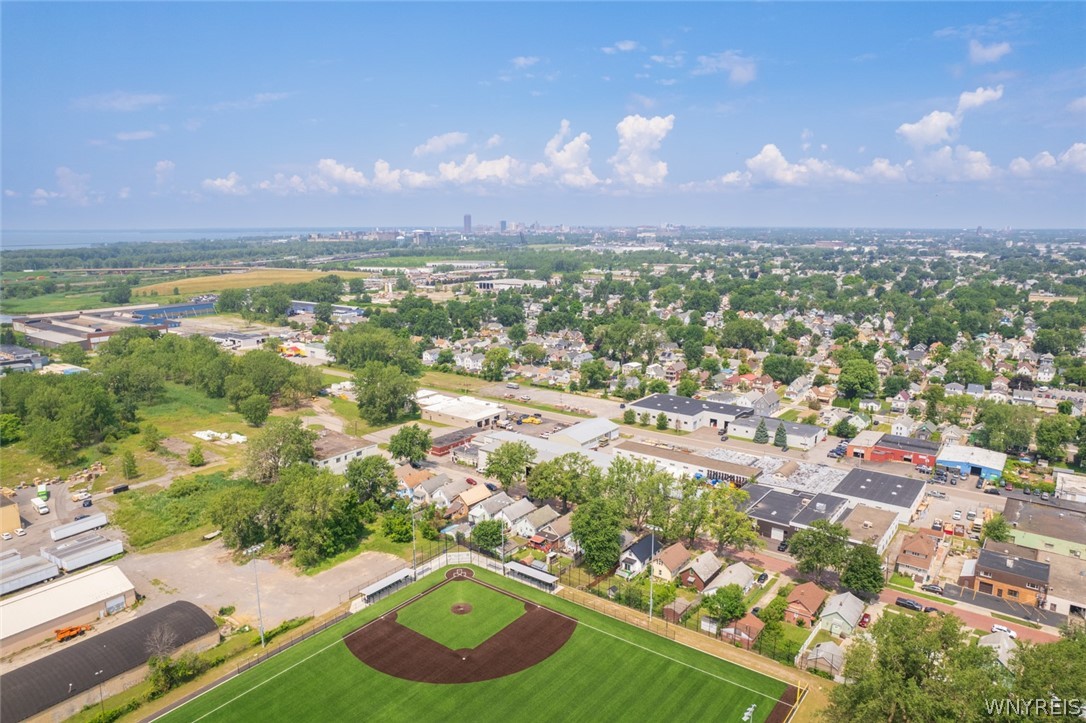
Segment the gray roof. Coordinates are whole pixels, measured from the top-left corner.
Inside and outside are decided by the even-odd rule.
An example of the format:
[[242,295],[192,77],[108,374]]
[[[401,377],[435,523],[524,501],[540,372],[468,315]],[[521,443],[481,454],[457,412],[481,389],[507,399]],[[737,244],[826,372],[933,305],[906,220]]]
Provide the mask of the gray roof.
[[756,576],[753,570],[744,563],[738,562],[729,566],[716,576],[713,582],[704,589],[703,594],[707,595],[711,594],[716,590],[730,584],[736,584],[745,589],[753,582]]
[[825,493],[817,494],[792,520],[793,523],[808,526],[813,522],[820,519],[834,521],[843,509],[847,506],[848,502],[845,498]]
[[812,497],[808,495],[792,494],[778,490],[773,490],[747,509],[748,516],[758,519],[777,523],[784,525],[789,525],[791,521],[803,508],[805,502],[809,502]]
[[443,473],[422,481],[416,488],[416,492],[420,490],[428,494],[432,494],[442,487],[450,482],[450,478]]
[[464,480],[453,480],[448,482],[431,494],[435,495],[440,492],[444,495],[446,499],[450,502],[456,497],[469,489],[472,486]]
[[160,624],[174,633],[175,643],[178,647],[216,631],[217,626],[210,616],[191,602],[178,601],[75,643],[69,643],[59,651],[15,669],[0,676],[0,689],[4,690],[0,702],[0,720],[19,721],[29,718],[70,698],[82,695],[104,680],[109,680],[146,663],[150,654],[147,648],[148,639]]
[[488,515],[492,517],[504,508],[514,503],[514,500],[507,495],[504,490],[479,503],[475,506],[483,509]]
[[780,425],[784,425],[787,434],[803,437],[810,437],[818,434],[823,431],[821,427],[814,425],[786,421],[776,418],[761,416],[752,416],[748,419],[733,422],[733,429],[743,429],[747,428],[756,430],[762,421],[765,422],[768,433],[772,436]]
[[557,519],[560,515],[552,508],[548,504],[543,506],[531,512],[526,516],[528,521],[534,529],[538,530],[544,526]]
[[631,555],[641,562],[645,563],[661,550],[663,546],[659,538],[648,535],[646,535],[632,545],[623,553],[622,558]]
[[579,444],[583,444],[609,434],[618,429],[618,425],[606,418],[596,418],[577,423],[555,434],[568,437]]
[[751,409],[729,404],[725,404],[667,394],[654,394],[630,404],[631,407],[656,412],[665,412],[690,416],[695,416],[706,411],[727,416],[736,417],[747,416],[752,413]]
[[985,635],[979,638],[977,642],[977,646],[988,647],[994,649],[997,658],[1004,667],[1009,667],[1013,654],[1017,647],[1017,642],[1006,633],[1000,631]]
[[933,442],[902,436],[887,434],[883,434],[877,444],[878,446],[910,452],[914,452],[931,455],[935,455],[938,451],[939,445]]
[[831,614],[838,614],[850,627],[855,627],[862,615],[865,605],[863,601],[849,592],[843,592],[828,599],[824,606],[820,617],[825,618]]
[[681,571],[692,570],[704,582],[708,582],[722,567],[720,560],[711,552],[704,552],[691,560]]
[[536,509],[535,505],[528,499],[521,499],[499,511],[500,514],[511,522],[514,522],[522,517],[531,513]]
[[832,491],[838,495],[867,500],[873,502],[905,508],[912,508],[918,499],[924,492],[924,481],[900,476],[887,474],[866,469],[857,468],[850,471]]
[[1049,578],[1049,564],[1020,557],[1003,554],[994,550],[981,549],[977,559],[977,570],[985,569],[993,571],[1001,571],[1021,577],[1033,580],[1046,585]]

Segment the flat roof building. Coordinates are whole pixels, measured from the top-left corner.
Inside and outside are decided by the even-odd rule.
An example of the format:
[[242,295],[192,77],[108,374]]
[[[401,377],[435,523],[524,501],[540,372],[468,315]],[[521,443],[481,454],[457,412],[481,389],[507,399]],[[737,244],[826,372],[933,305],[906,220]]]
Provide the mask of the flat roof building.
[[416,395],[416,401],[419,406],[422,419],[458,427],[473,427],[479,429],[496,426],[507,417],[507,410],[503,405],[467,396],[453,397],[427,389],[419,389]]
[[873,507],[897,513],[901,524],[907,524],[923,498],[925,483],[921,480],[883,473],[863,468],[857,468],[850,471],[832,490],[833,494]]
[[313,444],[314,453],[311,463],[318,468],[328,469],[337,474],[344,474],[349,463],[354,459],[377,454],[379,449],[375,443],[328,429],[318,430],[318,438]]
[[837,521],[849,530],[850,542],[857,544],[871,544],[881,555],[889,544],[897,530],[898,517],[895,513],[862,504],[858,504]]
[[1007,460],[1007,455],[1002,453],[970,446],[951,444],[945,444],[940,450],[937,457],[937,464],[942,467],[958,469],[963,475],[976,475],[986,479],[1000,479]]
[[654,394],[628,405],[638,414],[648,412],[654,421],[660,413],[664,413],[668,420],[669,428],[681,431],[691,431],[704,427],[717,428],[727,430],[730,423],[742,417],[750,417],[754,410],[736,405],[695,399],[669,394]]
[[654,463],[677,478],[685,476],[701,479],[714,483],[722,481],[729,482],[737,486],[748,484],[760,474],[761,470],[756,467],[731,463],[701,456],[628,441],[624,441],[615,446],[615,456],[647,461]]

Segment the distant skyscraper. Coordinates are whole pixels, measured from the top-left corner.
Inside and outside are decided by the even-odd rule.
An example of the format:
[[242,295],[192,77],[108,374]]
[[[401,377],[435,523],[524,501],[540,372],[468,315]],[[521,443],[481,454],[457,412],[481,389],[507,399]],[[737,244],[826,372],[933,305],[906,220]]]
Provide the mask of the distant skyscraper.
[[505,220],[501,220],[500,223],[500,231],[504,234],[507,230],[507,221]]
[[463,229],[465,234],[472,234],[472,218],[470,214],[465,214],[464,217]]

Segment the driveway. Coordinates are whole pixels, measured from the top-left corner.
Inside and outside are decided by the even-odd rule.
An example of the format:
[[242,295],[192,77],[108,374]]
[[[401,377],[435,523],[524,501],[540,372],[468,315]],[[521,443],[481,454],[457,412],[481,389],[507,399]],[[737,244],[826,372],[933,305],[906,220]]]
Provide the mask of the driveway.
[[1005,626],[1015,631],[1020,639],[1028,640],[1037,643],[1046,643],[1058,640],[1059,636],[1023,625],[994,618],[984,613],[965,609],[961,605],[953,606],[924,598],[912,597],[907,593],[889,589],[883,591],[879,597],[880,601],[889,605],[893,605],[898,597],[910,597],[925,606],[931,606],[945,613],[954,615],[961,619],[967,626],[981,631],[986,634],[991,630],[992,625],[997,623]]
[[1022,618],[1038,623],[1058,628],[1067,622],[1067,616],[1051,611],[1045,611],[1035,607],[1023,605],[1006,599],[960,587],[955,584],[944,585],[945,597],[968,602],[969,604],[1006,615]]

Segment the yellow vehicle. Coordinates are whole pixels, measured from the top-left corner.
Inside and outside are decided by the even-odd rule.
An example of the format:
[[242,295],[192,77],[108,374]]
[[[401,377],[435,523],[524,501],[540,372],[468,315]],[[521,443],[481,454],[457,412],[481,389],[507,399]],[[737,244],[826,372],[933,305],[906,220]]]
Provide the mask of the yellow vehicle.
[[525,423],[533,424],[537,425],[541,424],[541,420],[538,417],[532,416],[523,419],[522,421]]

